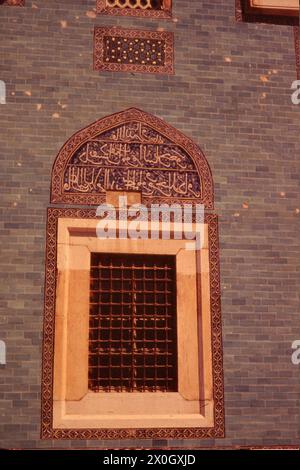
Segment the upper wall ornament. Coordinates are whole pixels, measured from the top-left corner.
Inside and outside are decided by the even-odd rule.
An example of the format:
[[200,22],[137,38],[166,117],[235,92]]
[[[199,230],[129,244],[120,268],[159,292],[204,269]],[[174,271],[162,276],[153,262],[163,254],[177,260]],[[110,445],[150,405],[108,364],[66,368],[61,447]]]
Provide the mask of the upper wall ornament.
[[124,111],[101,119],[73,135],[61,149],[54,163],[52,173],[51,202],[84,205],[95,205],[105,202],[107,191],[135,191],[141,193],[143,203],[181,203],[203,204],[208,209],[213,209],[213,180],[207,160],[198,146],[190,139],[160,119],[134,107]]
[[122,28],[100,27],[95,27],[94,36],[94,70],[117,72],[135,72],[174,75],[174,33],[163,31],[135,30]]
[[0,5],[3,4],[3,5],[16,6],[24,6],[25,4],[25,0],[0,0]]
[[150,18],[149,17],[160,19],[166,19],[171,18],[172,14],[172,0],[97,0],[96,6],[98,14],[106,15],[123,16],[134,16]]

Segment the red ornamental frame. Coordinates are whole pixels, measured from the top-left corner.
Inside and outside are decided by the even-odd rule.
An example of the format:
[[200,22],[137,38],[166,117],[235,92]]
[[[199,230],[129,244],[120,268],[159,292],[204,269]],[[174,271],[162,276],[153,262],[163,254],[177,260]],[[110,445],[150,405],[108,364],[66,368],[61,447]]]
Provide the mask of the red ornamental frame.
[[223,367],[222,340],[220,287],[219,252],[218,219],[216,215],[205,214],[205,221],[208,225],[209,235],[210,290],[212,329],[212,354],[214,413],[214,427],[204,428],[154,428],[122,429],[53,429],[53,370],[55,313],[56,283],[57,228],[58,218],[78,218],[93,219],[97,216],[95,209],[86,209],[72,208],[68,209],[54,208],[48,208],[45,291],[43,346],[42,387],[42,416],[41,439],[78,439],[83,440],[98,439],[105,440],[128,439],[186,439],[221,438],[225,436],[224,402]]
[[299,27],[294,27],[294,32],[295,46],[296,60],[297,78],[299,81],[300,79],[300,27],[298,26]]
[[179,131],[157,117],[135,108],[131,108],[124,111],[103,118],[74,134],[65,144],[60,151],[53,165],[51,183],[51,203],[62,203],[80,205],[97,205],[105,202],[105,193],[92,193],[74,194],[67,193],[64,189],[64,173],[69,161],[77,150],[83,145],[100,134],[121,125],[133,122],[138,122],[146,125],[162,136],[168,139],[189,155],[202,183],[202,193],[201,198],[185,200],[179,198],[161,197],[149,198],[142,196],[142,203],[170,203],[168,204],[187,202],[194,204],[203,204],[206,209],[213,209],[214,205],[214,192],[212,174],[208,163],[203,153],[200,149],[194,142]]
[[[113,27],[95,27],[94,32],[94,49],[93,62],[94,70],[99,71],[124,72],[136,72],[156,74],[174,75],[174,35],[172,32],[160,31],[137,30]],[[108,37],[115,38],[135,39],[156,40],[164,41],[165,45],[165,60],[164,65],[150,65],[139,63],[135,64],[104,62],[104,37]]]
[[106,5],[106,0],[97,0],[96,4],[96,8],[97,14],[105,15],[120,16],[125,16],[129,17],[131,16],[147,18],[164,19],[168,19],[172,18],[172,3],[169,8],[165,8],[161,10],[149,9],[143,10],[145,9],[122,8],[110,7]]
[[9,6],[24,6],[25,4],[25,0],[5,0],[3,4]]

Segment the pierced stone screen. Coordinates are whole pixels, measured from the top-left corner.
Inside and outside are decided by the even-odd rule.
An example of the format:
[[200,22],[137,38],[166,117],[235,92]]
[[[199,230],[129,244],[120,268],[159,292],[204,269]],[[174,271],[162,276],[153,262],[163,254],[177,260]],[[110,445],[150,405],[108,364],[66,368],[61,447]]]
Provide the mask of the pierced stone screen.
[[144,9],[158,9],[158,10],[163,8],[163,0],[106,0],[106,5],[109,7],[121,8]]
[[170,18],[172,15],[172,0],[97,0],[97,13],[104,15],[129,16],[151,17],[158,18]]

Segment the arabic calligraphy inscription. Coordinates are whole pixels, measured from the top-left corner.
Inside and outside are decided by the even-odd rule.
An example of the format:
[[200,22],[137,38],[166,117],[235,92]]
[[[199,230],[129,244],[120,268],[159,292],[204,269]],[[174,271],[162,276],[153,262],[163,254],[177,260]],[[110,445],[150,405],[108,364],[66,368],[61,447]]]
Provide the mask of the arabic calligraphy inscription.
[[131,122],[117,127],[101,134],[96,138],[86,143],[78,149],[69,161],[64,172],[63,188],[65,193],[102,193],[119,190],[130,191],[141,191],[143,195],[149,198],[158,196],[188,198],[201,198],[201,182],[198,173],[190,156],[180,147],[147,126],[139,122]]

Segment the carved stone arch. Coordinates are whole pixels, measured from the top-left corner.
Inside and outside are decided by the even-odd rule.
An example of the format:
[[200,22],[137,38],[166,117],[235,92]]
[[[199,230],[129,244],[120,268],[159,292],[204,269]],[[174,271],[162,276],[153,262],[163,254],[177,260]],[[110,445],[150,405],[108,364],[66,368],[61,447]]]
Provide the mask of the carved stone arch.
[[159,118],[135,108],[129,109],[103,118],[74,134],[64,145],[57,156],[53,166],[51,182],[51,202],[81,205],[97,205],[105,201],[106,191],[140,191],[143,204],[160,203],[182,203],[203,204],[206,209],[213,209],[213,182],[210,167],[202,151],[192,140]]

